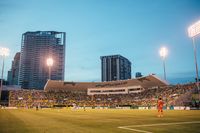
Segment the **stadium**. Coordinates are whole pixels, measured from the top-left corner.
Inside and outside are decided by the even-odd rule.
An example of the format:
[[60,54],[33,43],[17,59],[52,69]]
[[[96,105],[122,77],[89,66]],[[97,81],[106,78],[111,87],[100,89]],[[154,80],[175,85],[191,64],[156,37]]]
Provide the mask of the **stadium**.
[[68,82],[53,80],[48,80],[43,90],[11,90],[7,93],[8,99],[7,104],[9,107],[28,108],[40,107],[40,108],[63,107],[70,107],[74,106],[77,108],[82,108],[85,106],[88,108],[151,108],[156,108],[158,98],[162,97],[165,102],[167,108],[177,108],[181,108],[190,109],[199,107],[199,103],[195,100],[194,93],[196,89],[196,85],[194,83],[181,85],[170,86],[167,82],[160,79],[154,75],[150,75],[148,76],[134,79],[124,80],[105,82]]
[[[2,107],[1,112],[1,118],[0,131],[4,133],[15,132],[41,132],[70,132],[80,133],[87,132],[117,132],[121,133],[126,132],[149,132],[184,132],[197,132],[199,128],[200,119],[198,110],[199,106],[199,102],[195,97],[200,96],[193,93],[196,91],[196,84],[194,83],[178,85],[171,85],[154,75],[149,75],[149,76],[133,79],[117,81],[103,82],[67,82],[56,80],[48,80],[43,90],[27,90],[21,89],[4,91],[4,94],[7,94],[8,103],[8,107]],[[162,118],[157,117],[157,101],[159,97],[162,97],[164,102],[164,117]],[[11,128],[4,128],[8,122],[12,124],[9,124]],[[10,120],[6,119],[10,116]]]
[[198,65],[199,61],[200,10],[200,0],[102,0],[15,0],[0,0],[0,21],[1,25],[0,52],[0,69],[1,73],[0,82],[0,133],[200,133],[200,82]]
[[[98,107],[102,107],[133,106],[133,105],[138,106],[134,104],[138,99],[142,99],[146,100],[145,93],[156,90],[161,92],[160,88],[166,87],[167,83],[161,80],[153,74],[148,76],[136,79],[124,80],[119,81],[101,82],[68,82],[52,80],[48,80],[44,88],[44,91],[34,90],[28,90],[10,91],[9,96],[9,107],[25,107],[32,108],[36,106],[52,107],[55,106],[64,106],[66,107],[75,105],[78,106],[83,107],[83,105],[94,108]],[[148,97],[149,99],[153,99],[155,94],[151,94],[153,95]],[[131,102],[129,104],[124,100],[126,99]]]

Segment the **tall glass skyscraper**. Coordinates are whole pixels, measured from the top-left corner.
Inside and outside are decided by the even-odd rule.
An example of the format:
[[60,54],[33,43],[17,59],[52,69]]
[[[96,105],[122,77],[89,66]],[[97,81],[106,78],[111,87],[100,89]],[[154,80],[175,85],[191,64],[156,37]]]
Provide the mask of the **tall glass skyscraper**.
[[111,81],[120,80],[131,79],[131,62],[127,59],[124,57],[120,55],[111,55],[109,56],[103,56],[99,57],[101,58],[101,63],[102,81]]
[[14,60],[12,62],[11,70],[9,71],[8,72],[7,80],[9,85],[18,85],[19,72],[19,68],[20,56],[20,52],[17,52],[15,55]]
[[51,57],[53,60],[53,65],[51,69],[51,79],[56,80],[64,80],[64,76],[65,56],[65,40],[66,36],[65,32],[47,31],[38,31],[34,32],[27,32],[22,35],[21,46],[20,68],[19,77],[19,84],[22,88],[27,89],[43,89],[48,79],[49,70],[46,61],[47,63],[47,58]]

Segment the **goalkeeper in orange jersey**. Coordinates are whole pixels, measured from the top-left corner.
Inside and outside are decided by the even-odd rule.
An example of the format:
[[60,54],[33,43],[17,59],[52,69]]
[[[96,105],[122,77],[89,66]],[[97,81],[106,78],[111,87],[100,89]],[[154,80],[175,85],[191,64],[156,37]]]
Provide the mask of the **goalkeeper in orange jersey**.
[[163,103],[162,98],[159,98],[157,105],[158,111],[158,117],[163,117],[163,109],[164,101]]

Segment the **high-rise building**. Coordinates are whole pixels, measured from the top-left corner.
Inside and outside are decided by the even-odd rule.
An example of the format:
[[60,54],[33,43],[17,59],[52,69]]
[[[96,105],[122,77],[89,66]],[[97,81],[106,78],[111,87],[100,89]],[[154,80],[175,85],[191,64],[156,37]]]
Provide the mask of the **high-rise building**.
[[20,52],[17,52],[15,55],[14,60],[12,62],[11,70],[8,71],[8,73],[7,80],[9,85],[18,85],[19,71],[20,56]]
[[99,57],[101,58],[101,69],[102,81],[111,81],[120,80],[131,79],[131,62],[127,59],[124,57],[120,55],[111,55],[109,56],[103,56]]
[[135,78],[139,78],[143,76],[141,72],[136,72],[135,77]]
[[65,54],[65,32],[47,31],[37,31],[35,32],[27,32],[22,35],[21,54],[20,67],[19,80],[19,84],[22,88],[29,89],[43,89],[48,79],[49,70],[46,62],[50,56],[53,60],[53,65],[51,68],[51,74],[50,76],[52,80],[64,80],[64,76]]
[[12,68],[8,71],[7,76],[7,81],[9,85],[12,85]]

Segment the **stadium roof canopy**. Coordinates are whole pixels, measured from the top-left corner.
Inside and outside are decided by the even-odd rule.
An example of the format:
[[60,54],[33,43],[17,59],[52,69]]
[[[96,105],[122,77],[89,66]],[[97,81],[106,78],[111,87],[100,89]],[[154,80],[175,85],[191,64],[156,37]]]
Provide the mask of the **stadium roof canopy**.
[[110,88],[124,87],[133,86],[140,86],[144,88],[145,89],[156,87],[160,87],[168,85],[168,83],[160,79],[154,75],[150,75],[148,76],[135,79],[123,80],[114,81],[104,82],[68,82],[57,80],[48,80],[44,88],[45,91],[60,91],[81,90],[85,90],[85,91],[89,88]]

